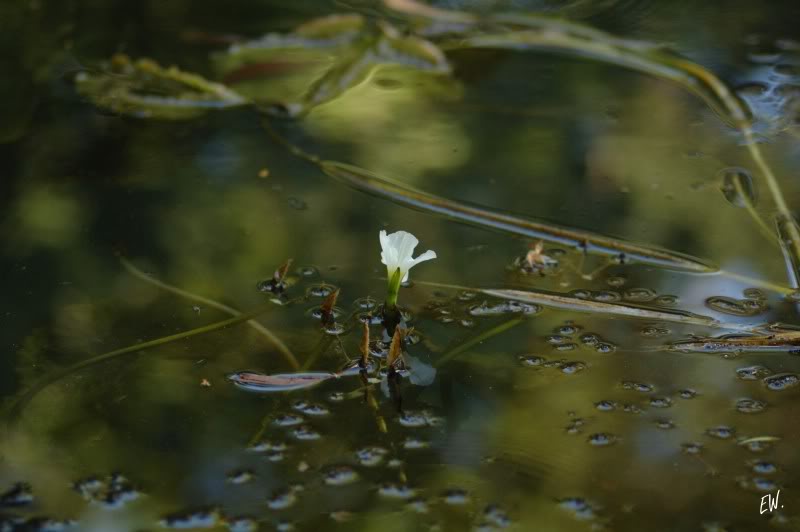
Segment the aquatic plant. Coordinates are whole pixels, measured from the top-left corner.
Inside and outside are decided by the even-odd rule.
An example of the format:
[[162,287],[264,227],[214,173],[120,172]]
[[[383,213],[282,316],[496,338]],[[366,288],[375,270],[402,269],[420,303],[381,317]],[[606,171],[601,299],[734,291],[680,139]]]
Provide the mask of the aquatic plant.
[[386,231],[381,230],[379,234],[381,249],[381,261],[387,268],[387,279],[388,283],[386,301],[386,307],[393,310],[396,306],[401,283],[408,281],[410,269],[422,262],[437,258],[436,252],[429,250],[414,258],[413,253],[419,242],[415,236],[405,231],[400,231],[387,235]]

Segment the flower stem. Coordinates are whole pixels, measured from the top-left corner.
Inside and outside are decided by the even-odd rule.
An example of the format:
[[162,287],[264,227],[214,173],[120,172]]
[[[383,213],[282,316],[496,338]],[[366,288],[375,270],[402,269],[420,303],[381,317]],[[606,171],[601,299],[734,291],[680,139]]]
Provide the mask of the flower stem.
[[395,309],[397,305],[397,301],[402,278],[400,268],[397,268],[389,281],[385,306],[388,309]]

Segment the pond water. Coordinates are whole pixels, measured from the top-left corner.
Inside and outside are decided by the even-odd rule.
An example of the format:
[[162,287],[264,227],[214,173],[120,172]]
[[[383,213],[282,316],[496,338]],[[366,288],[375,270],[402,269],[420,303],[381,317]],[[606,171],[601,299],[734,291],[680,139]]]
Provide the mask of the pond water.
[[[290,530],[721,530],[800,529],[800,462],[798,316],[788,232],[774,237],[781,210],[764,168],[773,173],[789,211],[800,206],[800,45],[796,2],[773,2],[768,9],[750,2],[597,1],[439,2],[433,11],[413,2],[231,2],[224,7],[175,2],[9,2],[0,7],[9,53],[2,61],[0,147],[4,162],[2,267],[4,356],[0,357],[0,395],[4,404],[0,458],[0,530],[132,531],[169,529]],[[390,341],[381,319],[387,284],[378,232],[410,231],[438,257],[415,267],[398,294],[408,336],[400,345],[402,371],[385,374]],[[663,53],[701,65],[729,85],[753,115],[752,126],[709,104],[708,89],[656,62],[624,69],[626,58]],[[373,347],[368,372],[358,372],[366,315]],[[334,289],[340,290],[326,325],[319,308]],[[563,17],[580,25],[566,28],[524,14]],[[138,58],[179,67],[179,76]],[[251,56],[248,42],[269,33]]]

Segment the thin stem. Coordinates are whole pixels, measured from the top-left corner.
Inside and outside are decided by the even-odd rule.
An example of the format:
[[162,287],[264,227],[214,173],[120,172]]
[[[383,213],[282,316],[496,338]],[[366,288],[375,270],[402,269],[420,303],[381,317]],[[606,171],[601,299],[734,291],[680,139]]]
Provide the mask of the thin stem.
[[475,345],[510,329],[523,322],[525,318],[515,317],[496,326],[474,337],[445,353],[436,360],[434,367],[439,367],[448,361]]
[[[120,256],[120,262],[127,271],[136,277],[155,286],[184,298],[195,301],[235,317],[242,316],[241,311],[214,300],[205,297],[179,288],[154,278],[137,268],[128,260]],[[276,347],[293,369],[297,370],[300,366],[292,352],[285,343],[270,330],[255,320],[247,320],[248,325],[265,337]]]
[[53,373],[34,385],[25,393],[18,398],[9,410],[8,422],[12,422],[32,399],[48,386],[75,372],[90,366],[102,363],[126,354],[138,352],[180,340],[221,329],[247,321],[274,308],[271,304],[241,315],[190,330],[144,342],[98,355],[82,361],[64,369]]

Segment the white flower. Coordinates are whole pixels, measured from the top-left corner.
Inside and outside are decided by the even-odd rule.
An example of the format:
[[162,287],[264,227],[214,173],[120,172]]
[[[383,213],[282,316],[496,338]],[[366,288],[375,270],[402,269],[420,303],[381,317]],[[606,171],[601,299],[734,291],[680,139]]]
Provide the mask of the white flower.
[[435,251],[429,250],[416,258],[411,257],[418,243],[418,239],[408,232],[400,231],[387,235],[386,231],[380,231],[379,235],[382,251],[381,253],[382,263],[387,266],[388,278],[391,279],[397,269],[400,268],[403,283],[408,280],[409,270],[418,263],[437,258]]

